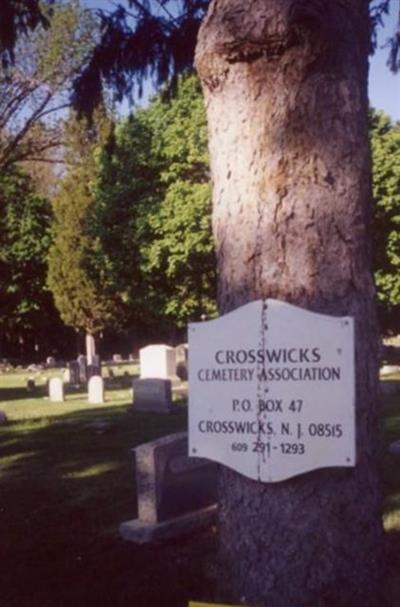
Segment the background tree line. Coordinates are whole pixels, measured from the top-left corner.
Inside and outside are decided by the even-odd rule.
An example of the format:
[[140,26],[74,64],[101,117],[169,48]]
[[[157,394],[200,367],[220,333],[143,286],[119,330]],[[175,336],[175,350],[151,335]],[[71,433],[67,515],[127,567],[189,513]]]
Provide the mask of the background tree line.
[[[0,103],[9,110],[0,126],[1,280],[0,324],[4,355],[32,355],[38,345],[40,358],[45,348],[67,354],[76,350],[76,337],[83,333],[103,336],[105,349],[120,335],[126,348],[132,347],[133,340],[169,338],[183,339],[187,322],[216,314],[215,263],[210,221],[210,193],[205,114],[199,84],[194,76],[177,79],[178,85],[155,96],[146,109],[138,109],[122,120],[115,119],[111,103],[104,103],[89,120],[79,116],[69,108],[68,90],[74,78],[81,73],[100,33],[97,17],[81,9],[77,1],[53,7],[50,29],[36,29],[33,35],[19,43],[17,59],[3,75],[0,85]],[[374,197],[377,204],[372,229],[375,252],[375,269],[382,331],[399,333],[400,277],[399,226],[400,216],[400,127],[380,112],[371,112]]]
[[[48,308],[53,308],[51,293],[62,321],[77,332],[85,332],[115,340],[116,333],[126,333],[131,345],[132,339],[161,338],[184,339],[187,321],[211,316],[216,313],[215,264],[210,222],[210,194],[205,115],[198,82],[193,76],[181,81],[173,98],[155,97],[146,109],[140,109],[116,124],[107,109],[97,111],[90,122],[71,113],[64,126],[64,152],[65,168],[55,190],[50,191],[47,197],[37,195],[31,177],[20,169],[28,192],[20,202],[21,208],[33,214],[37,227],[31,237],[43,243],[41,254],[42,271],[36,280],[48,299],[46,305],[34,297],[35,306],[41,309],[36,315],[49,322]],[[26,325],[31,324],[30,351],[41,339],[36,316],[26,313]],[[30,283],[32,269],[15,277],[23,286]],[[3,204],[13,210],[13,200],[4,189]],[[38,196],[42,207],[29,205],[29,194]],[[20,314],[18,308],[13,308],[14,328],[18,326]],[[72,332],[68,341],[70,349],[76,347]],[[13,289],[8,278],[3,291]],[[26,246],[27,258],[33,250]],[[9,324],[11,306],[7,310]],[[18,234],[13,239],[22,240]]]

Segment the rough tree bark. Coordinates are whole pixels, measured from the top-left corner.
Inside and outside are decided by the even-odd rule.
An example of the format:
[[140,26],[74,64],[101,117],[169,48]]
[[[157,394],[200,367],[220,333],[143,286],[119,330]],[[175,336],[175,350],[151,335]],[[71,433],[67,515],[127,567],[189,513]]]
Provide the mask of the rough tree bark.
[[220,487],[220,550],[224,600],[276,607],[370,606],[379,604],[383,539],[376,462],[377,335],[369,254],[370,158],[367,121],[367,86],[369,31],[368,4],[367,0],[213,0],[199,34],[196,62],[205,94],[208,117],[213,185],[213,227],[218,257],[220,310],[223,314],[255,298],[277,298],[321,313],[355,316],[356,331],[356,384],[357,466],[353,469],[325,469],[272,485],[251,481],[224,467]]

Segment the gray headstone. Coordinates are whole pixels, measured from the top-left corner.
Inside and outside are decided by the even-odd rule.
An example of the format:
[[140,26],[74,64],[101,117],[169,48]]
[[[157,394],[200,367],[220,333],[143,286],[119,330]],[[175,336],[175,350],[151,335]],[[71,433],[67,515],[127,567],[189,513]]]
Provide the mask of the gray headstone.
[[78,385],[80,382],[80,366],[78,362],[76,361],[71,361],[68,363],[69,377],[69,382],[73,385]]
[[79,369],[80,381],[81,383],[85,383],[87,380],[87,361],[86,356],[82,355],[77,356],[77,361],[79,365]]
[[185,382],[188,378],[188,344],[181,344],[176,346],[175,350],[176,360],[176,373],[179,378]]
[[62,379],[58,377],[50,379],[48,384],[49,392],[49,398],[51,402],[64,402],[64,388]]
[[52,356],[50,356],[46,358],[46,366],[50,368],[54,367],[56,366],[56,362],[54,357]]
[[94,354],[92,358],[92,365],[93,365],[99,368],[101,367],[101,362],[100,355],[98,354]]
[[0,410],[0,426],[3,425],[5,425],[7,422],[8,421],[6,413],[4,411]]
[[118,363],[122,362],[122,356],[119,354],[113,354],[112,360],[114,361],[112,362]]
[[120,524],[120,534],[124,539],[138,543],[150,542],[175,537],[212,524],[215,520],[217,509],[217,481],[218,465],[207,460],[187,457],[188,446],[187,433],[177,433],[140,446],[133,450],[136,461],[136,483],[138,499],[138,518]]
[[188,457],[188,444],[187,433],[177,433],[156,440],[133,449],[135,455],[136,463],[136,482],[138,498],[138,510],[139,518],[142,522],[157,523],[209,506],[217,501],[217,465],[205,459]]
[[132,381],[133,393],[133,405],[135,411],[165,413],[170,413],[172,409],[172,402],[171,381],[164,379],[136,379]]
[[98,375],[90,377],[88,384],[88,402],[92,404],[104,404],[104,385],[102,377]]
[[26,386],[26,390],[31,393],[34,392],[35,388],[35,382],[33,378],[29,378],[27,381]]

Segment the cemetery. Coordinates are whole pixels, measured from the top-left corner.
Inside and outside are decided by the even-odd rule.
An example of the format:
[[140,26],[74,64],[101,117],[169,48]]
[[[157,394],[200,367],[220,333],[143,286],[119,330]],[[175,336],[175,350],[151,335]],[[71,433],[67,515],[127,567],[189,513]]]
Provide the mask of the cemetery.
[[400,108],[394,90],[400,71],[400,0],[3,0],[0,22],[0,607],[399,607],[400,593]]
[[[104,402],[89,402],[86,388],[65,389],[64,401],[50,401],[46,381],[62,374],[62,369],[23,370],[3,372],[0,376],[0,430],[1,482],[0,553],[7,566],[7,576],[2,579],[2,599],[5,605],[48,607],[59,603],[59,595],[63,595],[62,605],[118,605],[186,607],[189,600],[198,597],[203,601],[214,600],[218,574],[215,519],[215,487],[211,481],[205,494],[199,490],[205,479],[202,461],[187,463],[187,384],[181,384],[182,391],[172,390],[171,399],[176,410],[174,414],[137,410],[132,405],[132,382],[140,381],[140,364],[138,360],[114,363],[112,377],[108,378],[109,364],[101,367],[106,386]],[[400,590],[400,553],[399,548],[400,510],[397,502],[400,491],[400,449],[395,447],[400,438],[400,393],[384,394],[381,413],[383,433],[380,448],[380,462],[385,494],[384,520],[387,533],[388,571],[384,589],[390,606],[396,607]],[[151,580],[167,578],[170,582],[163,590],[163,601]],[[400,373],[382,376],[382,385],[400,383]],[[27,390],[27,380],[31,376],[35,384],[33,393]],[[193,485],[185,496],[186,483]],[[18,583],[23,576],[25,585]]]

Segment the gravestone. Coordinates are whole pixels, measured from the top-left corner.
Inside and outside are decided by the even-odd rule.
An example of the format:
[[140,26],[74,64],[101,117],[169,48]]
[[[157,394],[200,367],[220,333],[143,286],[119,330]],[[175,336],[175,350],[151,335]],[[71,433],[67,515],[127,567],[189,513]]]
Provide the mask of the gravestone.
[[68,364],[69,378],[69,382],[73,385],[79,385],[80,383],[80,366],[78,362],[76,361],[70,361]]
[[100,355],[98,354],[94,354],[92,357],[92,362],[91,364],[99,368],[101,367],[101,362]]
[[54,357],[52,356],[50,356],[46,358],[46,365],[48,368],[52,368],[56,366],[56,362]]
[[113,354],[113,355],[112,359],[114,363],[121,363],[122,361],[122,356],[119,354]]
[[141,543],[172,537],[212,523],[216,513],[218,465],[204,459],[187,457],[188,445],[187,433],[182,432],[161,438],[133,449],[136,462],[136,482],[138,501],[138,518],[124,523],[120,526],[120,532],[123,538],[134,542]]
[[98,375],[93,375],[95,376],[90,377],[88,384],[88,402],[92,404],[104,404],[104,385],[102,377]]
[[133,391],[133,401],[134,411],[147,412],[153,412],[167,414],[171,413],[172,409],[172,400],[171,381],[166,379],[156,379],[134,379],[132,383]]
[[77,356],[77,361],[79,365],[79,371],[80,383],[85,383],[87,380],[87,361],[86,356],[82,355]]
[[26,386],[26,390],[31,393],[34,392],[35,388],[35,382],[33,378],[29,378],[27,381]]
[[49,398],[51,402],[64,402],[64,388],[62,379],[58,377],[50,379],[48,384],[49,394]]
[[140,359],[140,379],[152,378],[171,379],[176,379],[176,365],[175,350],[169,346],[163,345],[151,345],[141,349],[139,353]]
[[175,350],[176,362],[176,374],[182,381],[186,381],[188,378],[188,344],[181,344],[176,346]]
[[391,365],[385,364],[387,365],[383,365],[380,370],[380,374],[381,376],[395,374],[399,372],[400,372],[400,366],[398,365]]

